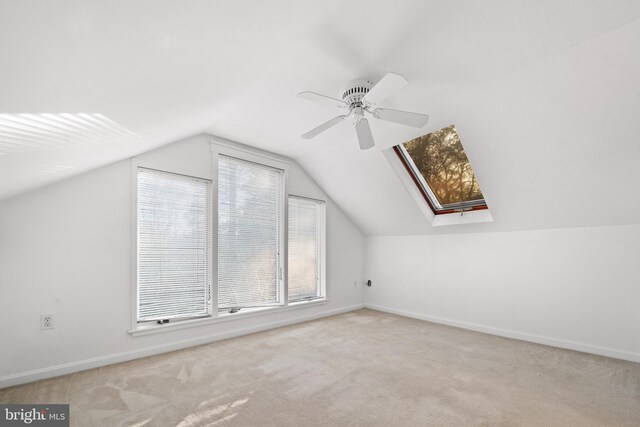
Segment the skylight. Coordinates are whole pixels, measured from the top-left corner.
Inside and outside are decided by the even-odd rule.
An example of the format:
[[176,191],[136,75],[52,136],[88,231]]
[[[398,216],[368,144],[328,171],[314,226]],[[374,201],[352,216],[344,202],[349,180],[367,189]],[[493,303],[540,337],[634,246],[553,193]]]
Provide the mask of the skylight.
[[484,197],[454,125],[442,129],[422,136],[394,147],[394,150],[432,211],[435,215],[459,212],[487,209]]

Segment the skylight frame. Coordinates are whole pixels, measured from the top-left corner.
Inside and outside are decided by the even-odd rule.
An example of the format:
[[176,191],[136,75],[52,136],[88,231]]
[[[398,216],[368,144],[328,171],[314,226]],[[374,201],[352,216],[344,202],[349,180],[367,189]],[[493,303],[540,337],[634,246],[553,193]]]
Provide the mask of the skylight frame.
[[460,202],[444,206],[440,204],[435,195],[413,161],[411,157],[402,144],[391,147],[409,175],[425,201],[434,215],[439,215],[470,212],[472,211],[489,210],[485,199],[480,199]]

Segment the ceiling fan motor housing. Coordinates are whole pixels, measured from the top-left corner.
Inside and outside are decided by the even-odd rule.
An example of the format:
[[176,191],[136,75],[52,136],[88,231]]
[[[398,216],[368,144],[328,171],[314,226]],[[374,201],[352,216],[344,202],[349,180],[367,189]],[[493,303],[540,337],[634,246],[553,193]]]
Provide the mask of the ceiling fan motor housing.
[[358,107],[362,106],[362,99],[369,91],[373,86],[373,83],[368,80],[353,80],[347,84],[346,89],[343,91],[342,96],[343,101],[347,103],[351,108]]

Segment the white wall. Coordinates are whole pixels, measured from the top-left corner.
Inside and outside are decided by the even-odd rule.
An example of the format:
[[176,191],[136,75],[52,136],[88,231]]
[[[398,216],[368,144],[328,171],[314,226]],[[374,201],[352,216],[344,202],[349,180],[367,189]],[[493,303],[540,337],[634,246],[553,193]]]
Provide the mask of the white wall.
[[[362,286],[364,259],[364,236],[298,165],[293,165],[290,174],[290,192],[327,200],[327,304],[133,338],[127,331],[131,328],[132,280],[132,205],[131,160],[125,160],[4,202],[0,206],[0,387],[201,343],[217,339],[356,308],[363,304]],[[203,176],[211,175],[212,168],[209,136],[201,135],[137,156],[161,168],[188,170]],[[39,325],[40,314],[53,313],[56,329],[41,331]],[[356,289],[354,281],[361,282]]]
[[[447,234],[398,237],[372,237],[365,239],[356,227],[297,165],[291,168],[290,192],[327,200],[327,256],[329,304],[145,336],[131,337],[131,247],[131,162],[126,160],[0,203],[0,387],[138,357],[356,308],[363,304],[362,287],[353,288],[354,281],[370,278],[374,286],[365,290],[366,305],[424,319],[626,359],[640,361],[640,225],[505,232]],[[207,176],[212,171],[209,137],[202,135],[138,156],[160,168],[188,168],[192,173]],[[52,312],[56,325],[54,330],[39,330],[39,315]]]
[[640,362],[640,225],[558,229],[529,231],[394,237],[367,237],[366,274],[374,286],[365,290],[365,301],[368,306],[415,317],[476,330],[631,360]]

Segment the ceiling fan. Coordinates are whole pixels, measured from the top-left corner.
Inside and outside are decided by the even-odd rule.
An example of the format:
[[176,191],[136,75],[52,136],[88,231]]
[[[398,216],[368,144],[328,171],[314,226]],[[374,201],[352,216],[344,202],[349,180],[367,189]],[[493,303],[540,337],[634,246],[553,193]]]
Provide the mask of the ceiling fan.
[[368,80],[355,80],[349,83],[346,90],[342,94],[342,100],[309,91],[298,93],[299,98],[315,101],[324,104],[346,109],[346,114],[339,115],[302,135],[302,139],[310,139],[336,125],[353,114],[353,121],[361,151],[372,148],[375,144],[368,121],[365,117],[365,112],[378,119],[420,128],[427,124],[429,116],[424,114],[403,111],[376,107],[378,103],[389,97],[390,95],[408,84],[407,80],[401,75],[389,72],[375,84]]

